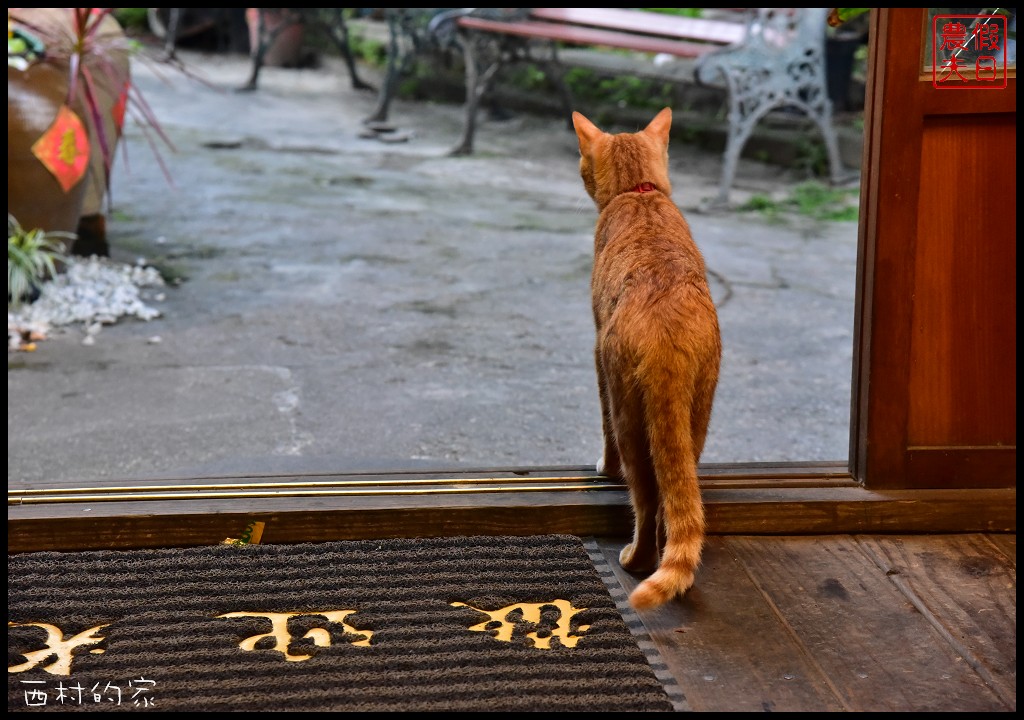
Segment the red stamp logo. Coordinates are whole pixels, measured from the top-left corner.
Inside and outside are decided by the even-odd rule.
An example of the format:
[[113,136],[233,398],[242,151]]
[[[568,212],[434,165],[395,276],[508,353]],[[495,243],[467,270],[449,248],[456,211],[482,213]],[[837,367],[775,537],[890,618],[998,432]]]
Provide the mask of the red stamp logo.
[[1007,87],[1007,18],[1002,15],[935,15],[933,22],[932,82],[936,89],[1003,89]]

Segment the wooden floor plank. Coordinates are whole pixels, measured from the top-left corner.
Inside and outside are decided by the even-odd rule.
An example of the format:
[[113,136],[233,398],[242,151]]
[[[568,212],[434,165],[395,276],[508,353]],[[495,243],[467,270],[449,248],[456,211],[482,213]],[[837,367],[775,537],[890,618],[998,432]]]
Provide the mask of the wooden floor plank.
[[985,536],[987,540],[1000,549],[1003,553],[1012,563],[1015,569],[1016,563],[1016,534],[990,533]]
[[[708,542],[695,587],[683,598],[657,610],[638,613],[652,639],[683,691],[691,708],[696,711],[839,711],[844,709],[813,662],[803,654],[773,611],[760,595],[732,554],[724,546],[723,539],[711,537]],[[628,593],[637,585],[637,579],[622,569],[618,562],[618,554],[625,542],[601,541],[602,550],[620,583]]]
[[1015,710],[1016,682],[1016,587],[1015,568],[1000,550],[983,535],[967,534],[950,536],[861,536],[857,538],[889,578],[979,674],[1010,709]]
[[969,666],[940,633],[895,586],[852,536],[841,535],[806,537],[766,537],[738,536],[724,538],[724,544],[737,554],[745,568],[840,693],[846,707],[855,711],[1007,711],[1006,705],[975,670]]

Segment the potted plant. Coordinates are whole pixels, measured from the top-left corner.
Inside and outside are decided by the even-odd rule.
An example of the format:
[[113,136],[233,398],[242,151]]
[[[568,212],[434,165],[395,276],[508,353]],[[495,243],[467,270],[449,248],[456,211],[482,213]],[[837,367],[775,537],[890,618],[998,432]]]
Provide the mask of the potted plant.
[[24,229],[13,214],[8,213],[8,307],[16,309],[25,301],[31,302],[38,296],[40,284],[55,275],[59,266],[65,261],[64,242],[74,235],[59,231],[48,232],[37,228]]
[[131,85],[129,59],[134,47],[112,15],[112,8],[9,8],[9,66],[8,81],[9,209],[24,226],[54,232],[79,234],[73,251],[80,254],[107,254],[102,208],[109,188],[111,168],[126,112],[129,108],[169,146],[150,110]]
[[[860,49],[866,47],[868,39],[868,8],[831,8],[827,18],[825,53],[828,92],[835,111],[842,112],[856,108],[851,106],[851,88],[855,58]],[[854,105],[859,106],[863,105],[862,100]]]

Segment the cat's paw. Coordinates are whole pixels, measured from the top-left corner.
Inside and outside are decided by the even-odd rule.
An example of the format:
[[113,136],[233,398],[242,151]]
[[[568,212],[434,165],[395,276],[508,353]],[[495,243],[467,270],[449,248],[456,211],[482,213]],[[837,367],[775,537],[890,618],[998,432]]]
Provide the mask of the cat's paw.
[[618,461],[612,462],[608,462],[606,456],[602,456],[596,464],[596,472],[601,475],[611,478],[622,478],[621,469]]
[[619,563],[621,567],[629,572],[639,574],[646,574],[656,570],[658,563],[658,558],[653,552],[638,552],[636,543],[630,543],[623,548],[620,552],[619,559]]

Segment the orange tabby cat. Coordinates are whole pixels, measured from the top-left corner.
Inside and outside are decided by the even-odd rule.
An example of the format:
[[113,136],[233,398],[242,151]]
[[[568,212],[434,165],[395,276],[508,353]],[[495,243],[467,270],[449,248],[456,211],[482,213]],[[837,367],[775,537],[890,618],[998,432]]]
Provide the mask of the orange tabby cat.
[[592,298],[596,329],[595,359],[603,418],[604,456],[597,471],[626,479],[635,518],[633,541],[620,552],[621,566],[635,573],[654,572],[633,591],[629,602],[638,609],[654,607],[686,592],[693,584],[704,541],[705,520],[696,467],[703,449],[719,374],[721,345],[717,314],[706,279],[705,263],[683,215],[671,199],[667,157],[672,110],[666,107],[639,133],[606,134],[578,112],[572,113],[580,149],[580,173],[585,187],[600,212],[595,231]]

